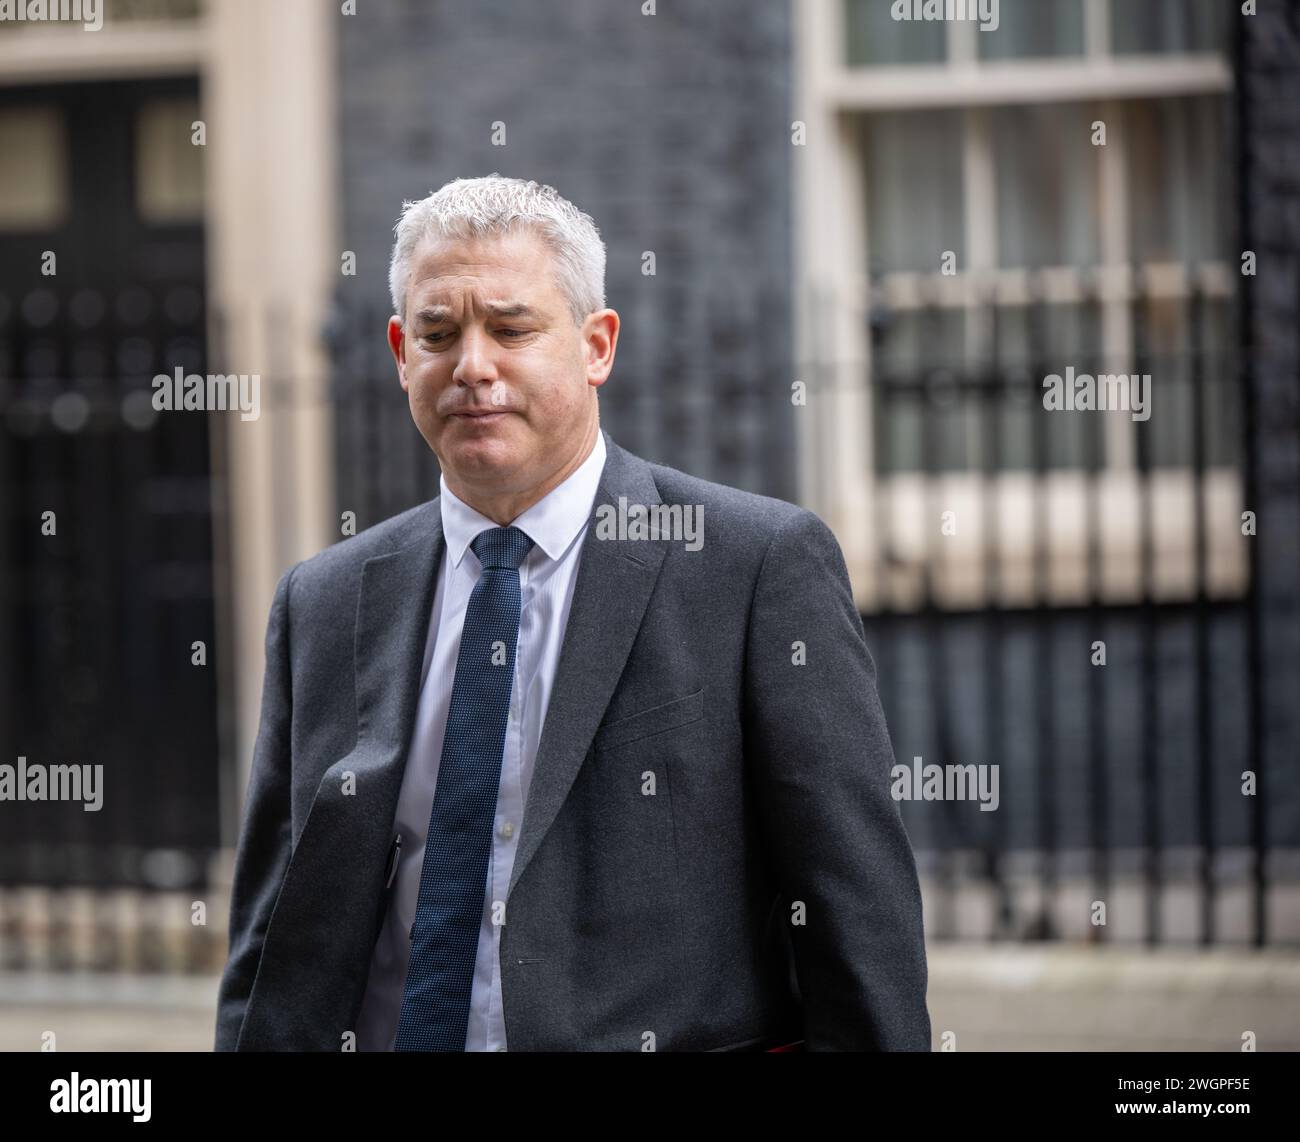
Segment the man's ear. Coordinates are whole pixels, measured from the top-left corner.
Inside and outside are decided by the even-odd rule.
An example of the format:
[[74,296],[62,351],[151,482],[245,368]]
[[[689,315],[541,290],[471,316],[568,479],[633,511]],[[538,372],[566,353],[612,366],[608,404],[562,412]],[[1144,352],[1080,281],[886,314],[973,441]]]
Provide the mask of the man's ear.
[[405,344],[404,329],[400,319],[395,315],[390,318],[387,329],[387,336],[389,347],[393,354],[397,367],[400,384],[404,392],[409,389],[405,375]]
[[596,388],[604,384],[612,370],[620,326],[620,318],[617,312],[609,307],[588,315],[583,324],[581,331],[586,353],[587,383]]

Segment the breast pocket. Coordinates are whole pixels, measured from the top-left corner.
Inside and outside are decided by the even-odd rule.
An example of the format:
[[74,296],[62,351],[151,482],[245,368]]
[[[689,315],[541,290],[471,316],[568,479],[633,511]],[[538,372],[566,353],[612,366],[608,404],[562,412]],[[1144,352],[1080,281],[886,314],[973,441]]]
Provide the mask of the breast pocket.
[[704,714],[703,696],[705,692],[701,689],[693,693],[612,721],[599,727],[592,744],[597,752],[606,751],[676,729],[700,720]]

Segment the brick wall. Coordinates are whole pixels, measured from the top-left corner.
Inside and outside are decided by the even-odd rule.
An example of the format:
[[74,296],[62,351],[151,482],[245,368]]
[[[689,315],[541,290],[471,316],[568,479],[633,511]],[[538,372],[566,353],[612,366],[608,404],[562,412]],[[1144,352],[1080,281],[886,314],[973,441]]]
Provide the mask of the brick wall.
[[[352,314],[370,309],[365,328],[343,320],[338,330],[345,382],[370,372],[387,385],[394,372],[382,345],[392,228],[403,198],[418,198],[453,178],[500,173],[550,183],[593,217],[608,247],[607,300],[623,320],[614,372],[601,393],[601,421],[616,440],[647,458],[754,491],[795,499],[789,388],[792,371],[790,144],[791,27],[787,2],[657,0],[657,15],[643,15],[640,0],[439,0],[360,0],[357,15],[340,17],[338,58],[343,247],[358,254],[358,276],[341,280],[340,299]],[[357,415],[340,417],[340,495],[366,524],[436,493],[436,469],[413,428],[396,382],[356,398]],[[641,274],[643,251],[655,251],[657,276]],[[492,145],[493,123],[506,126],[506,146]],[[378,463],[379,488],[361,488]]]
[[1261,676],[1260,743],[1267,826],[1271,840],[1296,842],[1300,835],[1300,674],[1300,196],[1300,4],[1295,0],[1259,0],[1256,15],[1239,17],[1238,78],[1241,189],[1239,209],[1243,249],[1256,252],[1257,276],[1243,278],[1243,348],[1247,361],[1246,382],[1253,401],[1253,424],[1247,431],[1254,486],[1248,492],[1258,519],[1256,554]]

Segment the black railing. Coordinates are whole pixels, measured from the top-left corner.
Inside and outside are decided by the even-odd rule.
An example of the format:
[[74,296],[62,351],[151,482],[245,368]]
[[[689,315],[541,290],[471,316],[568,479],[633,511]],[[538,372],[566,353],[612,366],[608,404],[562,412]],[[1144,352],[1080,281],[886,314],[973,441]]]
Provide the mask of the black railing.
[[[1195,276],[1176,298],[1140,291],[1128,308],[1136,372],[1152,374],[1152,419],[1115,429],[1108,412],[1048,412],[1041,380],[1069,366],[1099,374],[1110,363],[1088,338],[1104,324],[1092,316],[1076,322],[1089,336],[1064,341],[1047,297],[962,311],[960,341],[932,333],[954,316],[924,302],[902,321],[882,303],[871,308],[872,374],[811,373],[808,408],[790,405],[788,375],[767,365],[761,389],[715,383],[718,415],[703,443],[725,447],[756,491],[764,452],[789,431],[777,419],[811,415],[832,382],[865,385],[872,419],[860,429],[875,445],[874,504],[845,506],[869,511],[875,563],[851,569],[874,598],[864,617],[899,763],[1000,765],[998,811],[951,801],[902,805],[927,883],[927,930],[936,938],[960,936],[1265,943],[1277,851],[1300,848],[1295,837],[1266,837],[1257,798],[1241,795],[1241,773],[1253,769],[1262,664],[1250,640],[1254,549],[1218,499],[1252,483],[1250,452],[1238,443],[1242,394],[1229,326],[1210,339],[1205,311],[1230,301],[1204,295]],[[155,373],[202,368],[209,338],[223,342],[223,323],[173,299],[139,295],[105,310],[60,296],[0,305],[0,469],[4,482],[5,737],[13,754],[48,763],[102,762],[115,790],[102,817],[47,804],[11,814],[0,847],[0,967],[211,968],[218,953],[206,927],[164,913],[206,897],[208,864],[221,850],[218,766],[235,767],[217,748],[217,724],[231,724],[214,672],[190,665],[192,641],[214,648],[212,527],[226,491],[208,469],[208,418],[148,416],[142,400]],[[436,493],[437,464],[411,422],[376,315],[340,317],[325,335],[331,357],[340,510],[356,510],[361,528]],[[610,429],[634,451],[646,451],[636,425],[666,426],[691,377],[654,391],[631,369]],[[953,593],[951,553],[939,525],[946,479],[970,491],[976,542],[962,571],[980,586]],[[1106,518],[1118,502],[1137,522],[1127,559],[1136,588],[1117,590]],[[896,528],[902,485],[921,480],[925,538],[919,548]],[[1054,539],[1065,510],[1084,589],[1062,592]],[[1008,478],[1027,486],[1028,538],[1011,543],[1002,510]],[[1170,553],[1159,487],[1185,489],[1184,552]],[[292,417],[298,390],[272,366],[264,382],[263,413]],[[1054,498],[1053,480],[1075,476],[1085,491],[1078,510]],[[1076,317],[1107,304],[1095,282],[1071,300]],[[891,328],[928,330],[906,353],[891,348]],[[1084,915],[1094,899],[1113,905],[1107,926],[1092,925]],[[40,536],[41,511],[59,517],[57,537]],[[1128,471],[1127,489],[1104,491],[1114,471]],[[1189,559],[1188,575],[1171,587],[1167,570]],[[1106,643],[1106,667],[1090,664],[1095,641]],[[294,455],[277,450],[276,465],[291,471]]]
[[[904,817],[933,891],[926,928],[931,935],[1217,943],[1269,941],[1270,851],[1257,798],[1243,793],[1243,775],[1258,768],[1249,750],[1261,676],[1250,642],[1252,544],[1241,523],[1251,450],[1240,447],[1241,378],[1229,321],[1208,338],[1207,307],[1231,314],[1231,298],[1207,297],[1195,272],[1185,292],[1156,294],[1140,274],[1120,326],[1132,329],[1131,367],[1086,341],[1051,338],[1051,303],[1042,290],[1018,305],[1020,356],[1007,356],[1000,334],[1008,313],[992,300],[942,315],[934,299],[915,306],[901,323],[932,330],[958,317],[966,353],[943,356],[944,337],[933,333],[909,354],[890,351],[897,315],[879,302],[870,310],[874,373],[861,379],[869,389],[877,463],[868,630],[899,763],[999,765],[1000,805],[994,813],[954,801],[903,802]],[[1138,422],[1122,411],[1051,411],[1044,406],[1044,378],[1071,366],[1083,373],[1150,373],[1151,418]],[[944,491],[965,486],[979,538],[964,561],[979,589],[955,594],[944,586],[954,561],[941,530]],[[1029,480],[1032,538],[1016,560],[1003,532],[1007,477]],[[908,480],[924,487],[924,546],[895,534],[897,490]],[[1117,549],[1106,516],[1120,509],[1137,519],[1136,551]],[[1075,541],[1069,559],[1082,576],[1083,589],[1060,590],[1062,558],[1055,541],[1064,532]],[[1071,300],[1076,317],[1110,304],[1094,280]],[[1053,481],[1074,474],[1084,502],[1053,495]],[[1187,505],[1183,521],[1172,529],[1160,492]],[[1115,589],[1116,574],[1136,561],[1137,584]],[[986,889],[989,904],[959,918],[958,905],[981,896]],[[1107,903],[1107,923],[1094,923],[1093,902]],[[1294,851],[1300,838],[1277,837],[1271,844]],[[1096,642],[1104,643],[1105,665],[1093,665]],[[972,342],[966,322],[985,332]],[[891,434],[911,434],[903,449]],[[1099,332],[1101,320],[1077,322]]]

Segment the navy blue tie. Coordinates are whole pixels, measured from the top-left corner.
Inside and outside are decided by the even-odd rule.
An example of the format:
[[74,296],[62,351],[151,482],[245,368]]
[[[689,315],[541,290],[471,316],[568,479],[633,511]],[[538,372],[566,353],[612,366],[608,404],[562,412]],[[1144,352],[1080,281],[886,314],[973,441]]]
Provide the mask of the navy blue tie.
[[486,883],[516,654],[521,604],[519,567],[534,542],[514,526],[482,531],[470,544],[483,567],[466,610],[423,861],[417,908],[395,1046],[396,1051],[464,1051],[467,1033],[473,975],[485,901]]

